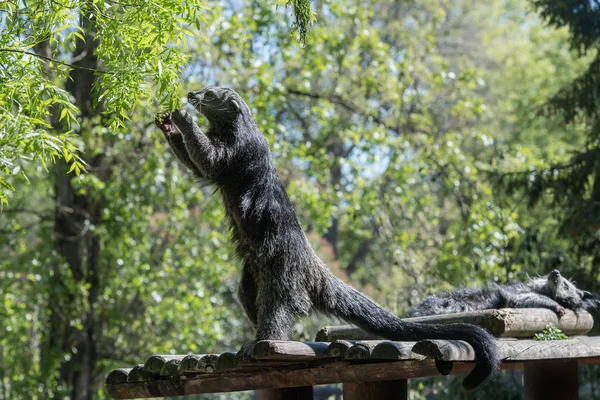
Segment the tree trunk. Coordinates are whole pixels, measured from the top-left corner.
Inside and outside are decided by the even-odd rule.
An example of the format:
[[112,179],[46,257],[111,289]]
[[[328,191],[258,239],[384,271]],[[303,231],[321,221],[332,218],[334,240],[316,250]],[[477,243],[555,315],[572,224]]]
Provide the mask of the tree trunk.
[[[86,194],[78,194],[73,185],[73,174],[67,174],[68,165],[60,160],[55,167],[55,216],[54,231],[56,252],[68,266],[68,274],[56,263],[52,268],[55,287],[59,290],[59,295],[51,299],[49,324],[42,354],[42,367],[46,373],[60,362],[60,373],[58,378],[65,394],[69,394],[72,400],[91,400],[96,390],[94,382],[97,360],[97,343],[99,335],[96,308],[100,291],[98,267],[101,247],[100,240],[89,228],[100,221],[103,199],[91,198]],[[71,80],[66,83],[66,88],[73,96],[83,119],[81,135],[89,124],[90,119],[100,114],[99,110],[93,106],[92,89],[95,79],[94,72],[88,69],[98,69],[98,60],[95,53],[97,42],[94,38],[95,34],[94,19],[83,9],[81,15],[81,25],[87,33],[85,40],[77,39],[74,65],[87,68],[74,68],[71,72]],[[104,157],[97,155],[91,159],[89,153],[86,161],[92,171],[103,170]],[[84,302],[66,279],[72,280],[77,287],[84,285],[88,288]],[[51,56],[50,45],[39,45],[36,51],[40,54]],[[78,329],[71,324],[74,318],[80,319],[83,329]],[[58,118],[55,114],[52,119],[54,127],[59,128]]]

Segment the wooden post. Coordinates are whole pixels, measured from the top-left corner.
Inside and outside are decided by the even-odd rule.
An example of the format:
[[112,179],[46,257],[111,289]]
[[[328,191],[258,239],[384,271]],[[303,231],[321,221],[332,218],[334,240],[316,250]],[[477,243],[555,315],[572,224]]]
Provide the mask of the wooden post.
[[524,400],[577,400],[579,387],[578,382],[578,364],[577,360],[562,361],[553,360],[555,361],[537,362],[524,363]]
[[407,380],[387,380],[385,381],[357,382],[345,382],[343,385],[343,400],[407,400]]
[[297,387],[277,389],[267,389],[257,390],[257,394],[258,400],[313,400],[313,386],[306,386],[304,387]]

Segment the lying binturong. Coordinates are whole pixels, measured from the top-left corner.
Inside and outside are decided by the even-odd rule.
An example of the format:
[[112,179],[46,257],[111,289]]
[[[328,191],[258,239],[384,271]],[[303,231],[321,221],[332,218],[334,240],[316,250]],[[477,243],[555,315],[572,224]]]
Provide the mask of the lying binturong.
[[586,310],[598,307],[600,303],[600,296],[577,288],[572,282],[561,275],[556,269],[546,276],[533,278],[524,283],[517,282],[504,285],[491,283],[482,288],[462,288],[436,295],[430,296],[416,306],[407,315],[411,317],[472,311],[486,309],[513,308],[547,308],[555,312],[559,317],[565,314],[565,309],[575,310]]

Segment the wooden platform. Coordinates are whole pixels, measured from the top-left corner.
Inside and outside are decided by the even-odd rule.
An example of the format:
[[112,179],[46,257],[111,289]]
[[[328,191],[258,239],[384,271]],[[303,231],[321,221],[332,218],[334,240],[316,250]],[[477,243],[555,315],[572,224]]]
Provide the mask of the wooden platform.
[[[147,359],[144,364],[112,371],[106,379],[106,386],[113,399],[145,398],[247,390],[272,389],[259,392],[259,399],[311,399],[314,384],[344,383],[345,398],[354,399],[397,399],[406,398],[406,379],[468,372],[472,368],[473,351],[470,345],[462,341],[425,340],[417,342],[397,342],[377,340],[359,341],[338,340],[331,342],[296,342],[262,341],[253,346],[253,362],[243,363],[232,353],[197,355],[155,355]],[[545,341],[502,339],[498,341],[503,361],[501,369],[525,369],[525,399],[557,399],[568,400],[577,398],[577,365],[600,363],[600,337],[576,337],[561,341]],[[561,385],[547,385],[549,376],[561,377]]]

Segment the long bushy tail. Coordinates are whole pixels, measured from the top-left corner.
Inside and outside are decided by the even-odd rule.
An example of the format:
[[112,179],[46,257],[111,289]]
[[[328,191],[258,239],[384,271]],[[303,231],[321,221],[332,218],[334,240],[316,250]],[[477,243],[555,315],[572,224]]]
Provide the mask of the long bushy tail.
[[360,327],[365,331],[390,340],[414,341],[426,339],[464,340],[472,346],[476,354],[475,367],[463,382],[463,387],[468,390],[474,389],[489,377],[497,368],[500,362],[499,352],[494,338],[485,330],[474,325],[461,323],[444,325],[412,323],[401,319],[379,305],[357,290],[349,286],[335,277],[331,276],[331,287],[333,291],[333,298],[329,299],[322,304],[323,311],[336,316]]

